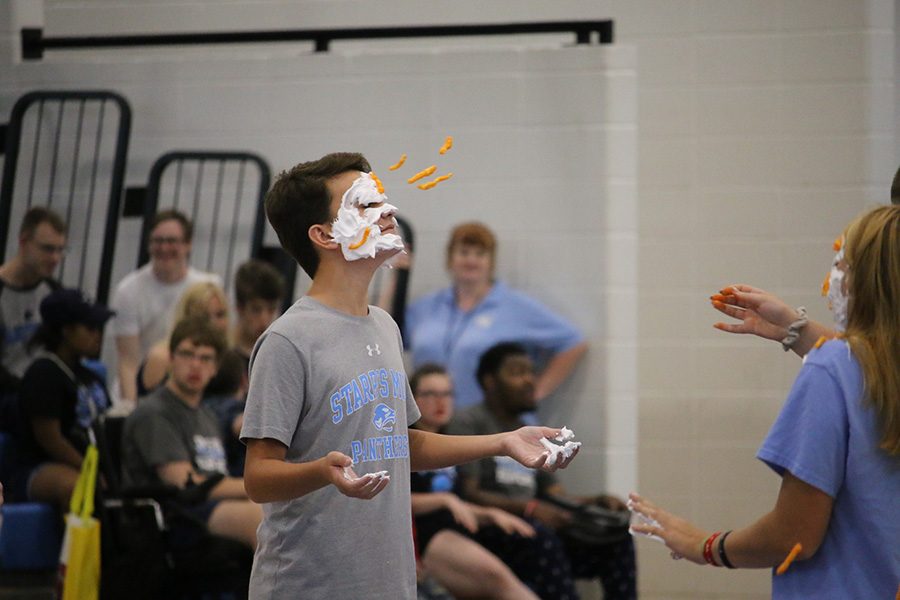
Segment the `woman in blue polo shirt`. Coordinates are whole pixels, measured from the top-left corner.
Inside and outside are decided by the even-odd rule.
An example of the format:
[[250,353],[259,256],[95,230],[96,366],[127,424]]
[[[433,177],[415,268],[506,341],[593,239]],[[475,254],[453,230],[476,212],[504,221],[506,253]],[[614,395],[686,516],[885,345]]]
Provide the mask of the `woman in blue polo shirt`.
[[568,321],[529,296],[494,280],[496,241],[494,234],[483,224],[473,222],[459,225],[452,231],[447,250],[447,267],[452,279],[450,287],[423,297],[409,306],[406,316],[406,338],[416,367],[426,363],[438,363],[447,368],[455,384],[457,408],[464,408],[482,401],[482,396],[475,374],[480,356],[490,347],[502,341],[516,341],[526,346],[536,362],[543,367],[537,382],[536,393],[539,401],[552,393],[570,374],[588,348],[583,335]]

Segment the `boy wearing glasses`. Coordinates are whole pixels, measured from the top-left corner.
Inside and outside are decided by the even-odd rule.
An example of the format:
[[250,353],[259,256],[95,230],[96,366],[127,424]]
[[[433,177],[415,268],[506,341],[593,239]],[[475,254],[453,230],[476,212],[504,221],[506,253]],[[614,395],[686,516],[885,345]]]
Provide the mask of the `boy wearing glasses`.
[[191,221],[181,212],[171,209],[158,212],[151,225],[148,240],[150,262],[125,277],[118,285],[113,296],[112,305],[117,313],[113,323],[116,339],[120,399],[132,403],[137,399],[136,377],[139,366],[152,346],[165,338],[171,325],[172,312],[183,291],[192,284],[208,281],[221,285],[218,275],[197,270],[188,265],[193,229]]
[[[227,471],[226,459],[218,421],[210,409],[202,405],[203,391],[217,370],[219,360],[226,348],[225,335],[201,318],[186,318],[174,327],[170,342],[171,361],[170,376],[166,383],[145,398],[126,420],[123,433],[123,461],[124,481],[127,486],[154,486],[165,484],[181,488],[200,483],[210,476],[226,475]],[[251,548],[256,547],[256,529],[262,517],[260,506],[248,501],[242,479],[225,476],[211,490],[207,501],[188,507],[198,518],[207,523],[210,532],[242,542]]]
[[2,345],[0,356],[0,390],[14,391],[26,369],[34,358],[26,348],[26,344],[40,325],[40,302],[60,285],[52,278],[65,251],[67,227],[62,218],[48,208],[34,207],[27,211],[21,223],[18,240],[18,253],[0,267],[0,341]]

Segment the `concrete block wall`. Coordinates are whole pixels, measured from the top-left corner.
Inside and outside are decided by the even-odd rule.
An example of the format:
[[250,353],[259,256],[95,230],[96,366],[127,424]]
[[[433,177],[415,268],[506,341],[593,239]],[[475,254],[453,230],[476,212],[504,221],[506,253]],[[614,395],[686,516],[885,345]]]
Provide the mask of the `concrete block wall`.
[[[772,507],[780,480],[753,458],[798,370],[800,362],[771,342],[727,335],[710,327],[719,317],[705,299],[726,284],[744,282],[774,291],[796,305],[805,305],[817,319],[830,320],[818,290],[832,254],[829,244],[851,217],[874,202],[885,202],[898,158],[894,151],[893,2],[700,1],[688,3],[643,1],[631,4],[617,21],[620,38],[638,48],[640,248],[639,279],[639,478],[641,491],[711,529],[733,528],[750,522]],[[765,570],[730,573],[686,567],[650,542],[640,541],[642,598],[769,598],[769,572]]]
[[[276,169],[288,167],[300,154],[315,155],[349,144],[359,147],[358,127],[369,127],[364,148],[375,164],[390,164],[400,152],[426,157],[448,132],[459,136],[459,152],[446,160],[464,160],[462,148],[482,148],[484,160],[463,164],[467,177],[435,191],[448,196],[440,211],[423,210],[421,199],[397,200],[423,231],[414,294],[443,284],[441,249],[450,221],[475,216],[489,220],[501,232],[500,275],[544,300],[601,336],[567,392],[604,389],[605,398],[582,399],[576,419],[598,421],[596,449],[583,457],[571,485],[594,487],[597,472],[619,493],[616,483],[634,481],[641,491],[708,528],[741,526],[772,507],[779,480],[752,457],[782,403],[799,363],[772,343],[732,337],[710,328],[718,318],[705,298],[726,283],[749,282],[780,294],[823,321],[830,317],[817,293],[830,259],[830,242],[848,219],[867,206],[886,201],[891,178],[900,160],[900,11],[896,0],[457,0],[451,10],[437,0],[48,0],[26,5],[20,12],[45,23],[48,34],[323,27],[614,18],[618,48],[603,55],[603,65],[582,64],[603,78],[583,78],[551,63],[570,36],[339,44],[343,57],[322,57],[312,72],[307,58],[309,46],[57,54],[41,64],[0,69],[0,112],[28,87],[51,81],[74,86],[97,79],[132,92],[136,114],[149,115],[137,132],[129,178],[141,180],[153,156],[176,144],[246,145],[270,156]],[[769,572],[707,570],[673,561],[654,543],[639,541],[641,598],[769,598]],[[335,104],[362,79],[374,82],[373,111],[335,121],[347,103]],[[599,181],[606,204],[589,204],[590,218],[569,219],[584,209],[584,185]],[[269,116],[285,112],[307,119],[302,141]],[[498,209],[523,198],[513,176],[525,159],[527,190],[523,206],[514,216]],[[241,113],[257,134],[238,131],[231,107],[250,103],[266,111]],[[2,37],[7,64],[15,62],[15,35]],[[152,126],[174,109],[180,121],[162,131]],[[604,94],[610,105],[584,103],[582,95]],[[604,292],[584,294],[586,281],[601,280]],[[325,81],[318,65],[327,64],[339,76]],[[554,153],[527,153],[532,139]],[[583,163],[585,151],[610,171]],[[219,82],[215,95],[204,92],[210,81]],[[402,93],[383,82],[404,81]],[[540,273],[553,269],[553,286]],[[598,471],[585,458],[602,461]]]

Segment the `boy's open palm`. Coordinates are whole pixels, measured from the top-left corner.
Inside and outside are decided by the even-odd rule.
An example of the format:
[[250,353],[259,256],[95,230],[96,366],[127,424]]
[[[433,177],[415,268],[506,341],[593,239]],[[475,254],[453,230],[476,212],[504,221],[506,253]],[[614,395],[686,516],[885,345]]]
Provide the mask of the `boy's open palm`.
[[329,481],[343,494],[349,497],[361,499],[370,499],[382,491],[390,482],[390,476],[379,477],[368,474],[358,477],[352,468],[352,458],[342,453],[333,450],[325,458]]
[[558,469],[566,468],[578,453],[577,448],[567,459],[560,455],[559,460],[551,466],[545,465],[549,454],[540,440],[544,438],[554,439],[562,430],[548,427],[527,426],[508,433],[504,442],[506,450],[505,454],[527,467],[552,472]]

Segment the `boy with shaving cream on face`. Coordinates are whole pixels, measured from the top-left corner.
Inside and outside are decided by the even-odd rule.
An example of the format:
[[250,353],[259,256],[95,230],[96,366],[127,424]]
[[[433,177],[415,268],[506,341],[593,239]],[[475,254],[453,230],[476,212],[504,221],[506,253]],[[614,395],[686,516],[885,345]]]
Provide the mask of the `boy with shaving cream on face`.
[[363,155],[339,152],[298,166],[280,175],[265,199],[266,213],[283,246],[313,279],[309,292],[280,317],[258,341],[251,358],[249,389],[241,438],[247,445],[245,484],[249,497],[265,506],[250,586],[250,597],[357,598],[413,599],[416,595],[415,562],[411,526],[409,470],[432,470],[493,455],[509,456],[527,467],[553,470],[567,466],[573,456],[545,466],[549,453],[539,440],[558,436],[560,429],[533,426],[491,436],[448,436],[407,429],[420,417],[402,364],[400,331],[387,313],[366,303],[368,286],[377,268],[403,249],[394,213]]

